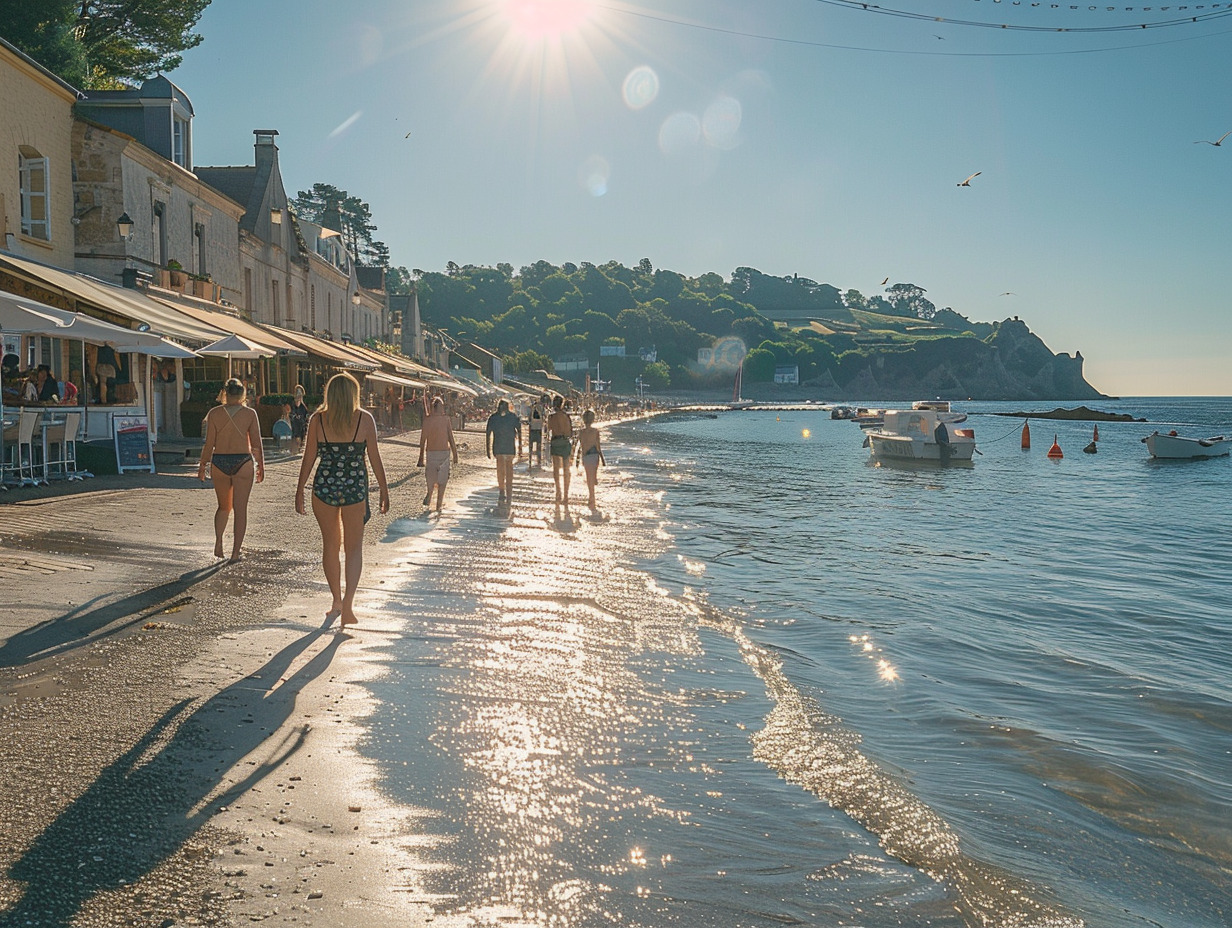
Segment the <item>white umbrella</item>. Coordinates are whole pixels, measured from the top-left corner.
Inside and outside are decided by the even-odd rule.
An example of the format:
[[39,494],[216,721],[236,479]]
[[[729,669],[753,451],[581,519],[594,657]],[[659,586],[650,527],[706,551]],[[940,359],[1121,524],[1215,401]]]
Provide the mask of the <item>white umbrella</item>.
[[226,357],[228,361],[228,379],[231,375],[232,360],[236,358],[249,360],[274,356],[277,351],[247,339],[237,334],[231,334],[196,351],[200,355]]

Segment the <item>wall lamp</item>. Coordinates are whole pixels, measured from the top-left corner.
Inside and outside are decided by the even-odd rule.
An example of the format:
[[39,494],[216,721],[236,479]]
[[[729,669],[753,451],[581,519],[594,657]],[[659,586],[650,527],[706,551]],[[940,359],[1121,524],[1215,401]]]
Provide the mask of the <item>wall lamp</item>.
[[361,302],[361,298],[360,294],[357,290],[356,292],[352,294],[351,299],[352,305],[359,306]]
[[272,224],[281,225],[283,217],[281,208],[276,207],[272,207],[270,213],[270,220]]
[[116,225],[119,236],[123,239],[128,239],[132,233],[134,228],[134,223],[127,213],[123,212],[117,220]]

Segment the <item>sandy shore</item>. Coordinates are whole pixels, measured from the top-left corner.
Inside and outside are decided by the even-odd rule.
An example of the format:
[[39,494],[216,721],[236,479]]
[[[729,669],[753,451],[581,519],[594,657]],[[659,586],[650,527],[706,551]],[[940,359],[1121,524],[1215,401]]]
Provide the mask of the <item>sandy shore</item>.
[[165,474],[98,478],[69,493],[0,496],[0,575],[8,591],[0,611],[0,768],[8,774],[0,780],[0,925],[229,925],[257,921],[291,925],[440,924],[419,884],[425,868],[415,848],[434,842],[414,810],[391,807],[353,747],[370,704],[363,684],[383,671],[374,653],[391,630],[374,603],[400,547],[379,541],[394,518],[451,521],[450,500],[495,480],[480,432],[459,433],[463,464],[454,468],[443,516],[423,516],[423,471],[415,468],[416,432],[381,441],[393,499],[389,515],[374,514],[367,533],[364,581],[356,604],[362,627],[341,635],[324,618],[330,599],[319,566],[319,537],[314,520],[293,513],[292,498],[298,459],[272,460],[253,497],[243,562],[224,566],[212,557],[214,495],[189,466]]

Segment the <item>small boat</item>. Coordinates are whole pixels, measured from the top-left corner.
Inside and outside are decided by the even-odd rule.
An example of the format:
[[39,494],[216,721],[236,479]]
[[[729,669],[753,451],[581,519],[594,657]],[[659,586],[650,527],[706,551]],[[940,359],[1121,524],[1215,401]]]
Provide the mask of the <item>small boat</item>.
[[836,405],[831,408],[831,420],[850,420],[856,418],[857,411],[854,407],[841,405]]
[[951,411],[951,405],[949,401],[938,399],[934,400],[925,400],[913,402],[912,409],[947,413]]
[[885,410],[860,407],[856,411],[853,421],[862,429],[867,429],[881,426],[884,422]]
[[866,430],[867,443],[873,455],[880,458],[948,463],[952,461],[970,462],[976,450],[974,429],[955,427],[966,420],[966,415],[929,409],[886,410],[883,425]]
[[1205,457],[1228,456],[1232,451],[1232,438],[1221,436],[1199,439],[1180,436],[1174,430],[1164,435],[1157,431],[1141,439],[1152,457],[1163,459],[1187,459]]

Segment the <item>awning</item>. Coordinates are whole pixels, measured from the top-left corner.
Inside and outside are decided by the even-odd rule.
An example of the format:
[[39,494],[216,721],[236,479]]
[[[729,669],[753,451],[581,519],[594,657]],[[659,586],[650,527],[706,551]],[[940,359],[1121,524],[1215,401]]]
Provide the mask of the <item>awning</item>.
[[396,355],[363,346],[351,344],[346,346],[349,350],[359,353],[364,357],[374,361],[381,367],[390,367],[397,373],[423,379],[439,376],[438,372],[401,355]]
[[428,380],[431,385],[447,391],[469,395],[473,397],[478,396],[478,391],[468,386],[457,381],[438,378]]
[[377,363],[364,360],[352,353],[346,351],[344,346],[303,333],[298,333],[278,327],[266,327],[282,340],[297,346],[305,352],[331,365],[355,370],[368,371],[376,369]]
[[305,353],[303,349],[279,337],[271,328],[259,325],[229,313],[174,302],[148,293],[150,299],[163,304],[176,311],[231,334],[235,334],[249,340],[285,353],[301,355]]
[[429,385],[421,381],[382,371],[374,371],[365,374],[365,381],[373,381],[417,389],[424,389]]
[[85,308],[99,310],[147,325],[150,331],[171,338],[192,343],[203,344],[215,341],[228,333],[184,314],[166,304],[147,297],[138,291],[109,284],[83,274],[67,271],[0,252],[0,269],[24,278],[80,304]]
[[39,302],[0,292],[0,330],[30,335],[39,335],[84,341],[100,344],[109,343],[118,351],[125,353],[138,353],[165,358],[179,358],[194,357],[194,352],[151,333],[139,332],[82,314],[49,306]]

